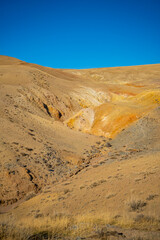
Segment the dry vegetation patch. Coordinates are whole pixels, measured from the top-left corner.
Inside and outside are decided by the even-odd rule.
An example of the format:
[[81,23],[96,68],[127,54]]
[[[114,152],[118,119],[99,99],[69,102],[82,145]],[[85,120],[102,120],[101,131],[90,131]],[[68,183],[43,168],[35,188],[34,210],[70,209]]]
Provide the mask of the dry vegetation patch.
[[146,202],[135,197],[133,197],[129,200],[128,200],[127,204],[129,208],[129,211],[133,211],[133,212],[137,211],[138,212],[142,211],[143,209],[147,204]]
[[[33,218],[28,217],[16,222],[12,221],[8,221],[5,217],[1,218],[0,225],[0,239],[7,240],[13,239],[18,240],[29,239],[27,240],[44,239],[75,239],[80,238],[89,239],[86,237],[91,237],[91,240],[95,238],[92,236],[96,236],[95,240],[96,239],[102,239],[101,232],[102,234],[104,226],[109,237],[114,232],[109,230],[110,226],[114,226],[126,228],[130,229],[132,228],[139,229],[154,230],[158,230],[160,226],[160,220],[153,217],[146,216],[142,214],[137,215],[135,218],[130,218],[130,216],[118,216],[114,214],[106,213],[92,214],[87,214],[83,215],[69,216],[62,214],[58,214],[51,218],[52,217]],[[119,233],[117,232],[115,236]]]

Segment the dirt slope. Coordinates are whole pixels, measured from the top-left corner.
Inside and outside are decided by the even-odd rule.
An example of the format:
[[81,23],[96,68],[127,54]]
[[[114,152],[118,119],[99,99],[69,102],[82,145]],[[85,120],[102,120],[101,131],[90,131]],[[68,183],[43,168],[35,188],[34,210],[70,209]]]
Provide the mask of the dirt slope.
[[64,216],[101,216],[101,219],[114,219],[115,223],[126,226],[129,221],[132,227],[138,224],[144,229],[159,230],[160,208],[160,161],[160,143],[159,139],[160,133],[160,91],[159,87],[160,73],[160,64],[152,65],[129,67],[80,70],[65,70],[48,68],[34,64],[27,63],[11,57],[0,56],[0,170],[0,212],[6,214],[0,215],[1,222],[8,221],[11,225],[29,221],[33,222],[38,218],[40,222],[54,217],[60,214]]

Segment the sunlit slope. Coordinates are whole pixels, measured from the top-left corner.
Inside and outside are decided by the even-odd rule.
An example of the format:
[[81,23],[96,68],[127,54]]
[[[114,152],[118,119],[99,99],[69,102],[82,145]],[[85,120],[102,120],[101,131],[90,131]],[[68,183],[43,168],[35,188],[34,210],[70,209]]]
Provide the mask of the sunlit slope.
[[84,219],[89,219],[93,222],[94,217],[97,217],[99,223],[119,224],[121,226],[144,228],[159,230],[160,216],[159,205],[160,197],[159,177],[160,167],[159,161],[160,111],[160,64],[144,66],[79,70],[70,70],[54,69],[24,62],[10,57],[0,56],[0,187],[0,214],[0,228],[14,235],[15,232],[24,234],[26,228],[29,234],[34,231],[34,224],[39,224],[40,231],[46,230],[46,226],[52,229],[51,218],[56,220],[62,215],[70,221],[70,227],[79,231],[79,227],[75,228],[74,218],[81,219],[78,225],[84,227]]
[[[111,142],[113,142],[111,143],[117,146],[115,147],[120,149],[124,147],[122,146],[126,146],[130,149],[135,149],[133,150],[140,149],[145,149],[146,151],[150,151],[154,153],[154,152],[159,151],[160,145],[160,107],[158,107],[153,110],[152,110],[146,115],[142,118],[132,124],[127,128],[116,136]],[[151,158],[151,162],[152,160],[154,158]]]
[[86,108],[82,110],[72,117],[67,121],[67,125],[72,128],[100,136],[110,137],[114,137],[124,128],[125,128],[132,123],[142,117],[146,114],[151,110],[159,106],[160,102],[160,90],[154,89],[146,90],[134,96],[130,96],[126,97],[119,95],[115,96],[115,93],[112,98],[112,92],[110,100],[105,103],[101,104],[101,103],[97,106],[93,103],[92,107]]
[[155,109],[159,104],[160,92],[159,94],[160,65],[155,65],[132,67],[79,70],[68,70],[54,69],[24,62],[14,58],[0,56],[0,160],[1,167],[0,180],[0,201],[5,205],[10,204],[24,198],[28,192],[33,191],[37,193],[45,186],[73,174],[86,164],[91,156],[87,153],[96,142],[102,140],[99,136],[110,138],[116,138],[122,130],[143,119],[150,111]]
[[[32,191],[27,197],[27,201],[25,201],[17,207],[13,208],[9,213],[1,215],[4,222],[9,220],[10,225],[14,227],[25,226],[31,227],[30,222],[36,224],[38,217],[38,224],[42,224],[42,228],[50,223],[50,219],[63,216],[66,217],[70,216],[81,218],[82,223],[89,218],[94,219],[93,216],[98,216],[98,221],[106,221],[105,223],[117,224],[122,226],[150,229],[155,230],[159,229],[160,205],[160,191],[159,184],[160,176],[159,151],[160,121],[159,117],[160,113],[160,108],[158,107],[151,111],[138,121],[132,124],[110,141],[111,145],[104,154],[95,156],[88,166],[74,175],[64,181],[53,184],[47,185],[44,188],[38,195],[34,195]],[[95,148],[105,149],[106,142],[100,141]],[[135,203],[143,203],[142,207]],[[83,139],[78,139],[79,144]],[[140,215],[141,220],[137,221]]]
[[[67,120],[66,123],[70,128],[72,128],[100,136],[110,137],[114,137],[125,128],[147,114],[151,110],[159,106],[160,100],[160,65],[156,65],[140,66],[130,67],[114,68],[92,69],[75,71],[67,70],[81,77],[89,80],[92,86],[91,90],[86,88],[75,90],[80,93],[77,98],[83,109]],[[93,84],[96,92],[93,92]],[[94,94],[94,101],[92,99]],[[95,88],[96,85],[99,88]]]
[[33,104],[39,109],[47,114],[54,119],[63,122],[70,128],[97,135],[97,136],[114,137],[124,128],[143,116],[151,110],[159,105],[160,92],[159,88],[160,70],[160,64],[153,65],[126,67],[108,68],[81,70],[66,70],[54,69],[23,62],[17,59],[1,56],[0,60],[1,68],[1,84],[14,85],[18,92],[23,95],[24,99]]

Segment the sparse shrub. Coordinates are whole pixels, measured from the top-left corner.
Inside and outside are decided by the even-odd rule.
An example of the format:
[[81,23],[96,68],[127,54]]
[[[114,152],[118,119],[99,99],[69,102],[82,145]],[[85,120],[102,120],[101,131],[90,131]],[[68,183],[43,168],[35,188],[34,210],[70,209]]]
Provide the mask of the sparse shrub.
[[146,216],[142,214],[140,214],[136,216],[134,220],[136,222],[154,222],[155,221],[154,217],[150,216]]
[[36,218],[42,218],[43,216],[43,214],[39,213],[34,216]]
[[64,194],[66,194],[70,192],[70,190],[68,189],[64,189]]
[[108,193],[106,196],[107,199],[109,199],[117,195],[115,194],[117,193]]
[[90,187],[92,188],[97,186],[107,181],[108,180],[103,179],[101,180],[100,180],[91,184]]
[[47,231],[44,231],[33,235],[28,238],[28,240],[42,239],[48,239],[53,235]]
[[93,188],[99,185],[99,183],[97,182],[95,182],[91,184],[90,187]]
[[132,211],[141,211],[144,206],[146,206],[147,203],[141,200],[132,199],[132,200],[128,202],[129,210]]
[[152,194],[150,195],[145,199],[149,201],[150,200],[152,200],[156,197],[158,196],[156,194]]

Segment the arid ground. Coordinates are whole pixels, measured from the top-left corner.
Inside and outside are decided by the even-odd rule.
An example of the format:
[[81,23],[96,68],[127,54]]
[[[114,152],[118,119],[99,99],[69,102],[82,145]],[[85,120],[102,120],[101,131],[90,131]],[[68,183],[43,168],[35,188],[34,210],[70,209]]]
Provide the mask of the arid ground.
[[77,70],[70,70],[54,69],[24,62],[17,59],[5,56],[0,56],[0,239],[6,240],[61,239],[67,240],[96,239],[114,239],[141,240],[160,239],[160,64],[140,66]]

